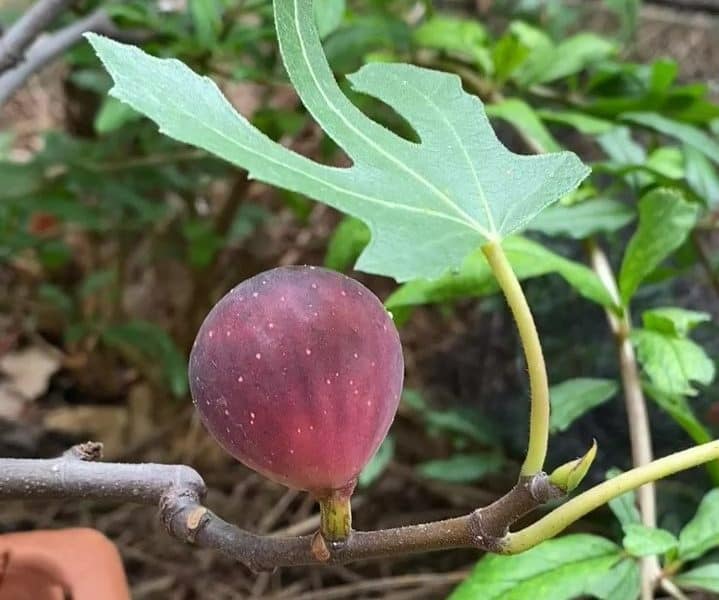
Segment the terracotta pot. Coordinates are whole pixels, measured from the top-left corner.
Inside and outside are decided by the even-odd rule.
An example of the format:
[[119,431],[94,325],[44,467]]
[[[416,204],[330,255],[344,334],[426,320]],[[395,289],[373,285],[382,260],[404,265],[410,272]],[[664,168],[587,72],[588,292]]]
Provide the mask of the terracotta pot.
[[0,535],[0,600],[119,600],[131,600],[120,556],[112,542],[99,532],[91,529],[68,529],[56,531],[36,531],[23,533]]

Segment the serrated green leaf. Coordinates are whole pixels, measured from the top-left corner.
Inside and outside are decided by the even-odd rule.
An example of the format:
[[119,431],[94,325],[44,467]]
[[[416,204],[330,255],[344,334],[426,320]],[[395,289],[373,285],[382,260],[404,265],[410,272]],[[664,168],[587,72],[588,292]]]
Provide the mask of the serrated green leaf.
[[607,198],[597,198],[567,206],[560,204],[556,204],[547,208],[530,224],[529,229],[533,231],[540,231],[549,235],[562,235],[575,239],[582,240],[599,233],[607,233],[619,230],[631,222],[636,218],[635,211],[626,204]]
[[204,220],[195,219],[186,221],[182,227],[182,232],[187,244],[188,256],[189,262],[193,267],[202,268],[209,266],[219,250],[223,247],[224,241],[221,236],[217,233],[211,222]]
[[[632,524],[641,524],[641,516],[638,510],[636,496],[634,491],[629,491],[609,501],[608,505],[611,510],[619,522],[625,527]],[[606,473],[606,478],[610,479],[622,473],[619,469],[611,469]]]
[[631,165],[643,163],[646,159],[646,153],[643,147],[632,138],[631,131],[626,127],[616,127],[604,133],[597,137],[597,141],[608,156],[614,161],[622,165]]
[[189,7],[195,29],[195,33],[198,40],[205,48],[211,49],[217,41],[221,26],[221,7],[218,0],[189,0]]
[[550,428],[553,433],[564,431],[577,419],[592,409],[604,403],[613,397],[618,392],[618,386],[615,381],[606,379],[576,378],[550,387],[551,409]]
[[651,152],[645,164],[648,169],[660,174],[664,178],[676,181],[682,180],[685,176],[684,165],[684,158],[680,149],[676,147],[662,146]]
[[628,303],[644,279],[649,275],[673,252],[683,243],[695,224],[699,211],[697,205],[687,202],[682,195],[670,189],[660,188],[647,193],[639,202],[639,227],[629,243],[622,264],[619,276],[619,287],[623,303]]
[[544,125],[532,107],[521,99],[515,98],[508,98],[496,103],[486,106],[487,115],[491,118],[499,118],[510,123],[532,142],[535,146],[543,152],[557,152],[562,149],[560,145]]
[[533,51],[539,51],[552,47],[553,43],[551,38],[542,28],[531,25],[523,21],[513,21],[509,27],[509,32],[513,35],[517,37],[524,46]]
[[378,450],[373,457],[360,473],[358,480],[358,485],[362,488],[370,486],[385,470],[394,456],[395,443],[393,438],[390,434],[385,439]]
[[[644,383],[643,388],[647,394],[651,398],[664,410],[685,430],[695,443],[700,444],[709,442],[713,440],[712,436],[706,428],[697,418],[687,400],[685,396],[676,394],[672,395],[662,392],[654,386],[648,383]],[[714,462],[706,464],[708,469]]]
[[447,53],[460,55],[469,59],[486,71],[490,68],[490,55],[486,45],[488,38],[485,28],[477,21],[457,18],[445,15],[437,15],[430,18],[413,32],[413,40],[418,46],[440,50]]
[[636,600],[639,598],[641,587],[639,562],[631,558],[626,558],[613,567],[601,580],[597,582],[597,586],[592,592],[596,597],[605,600]]
[[258,205],[245,203],[241,205],[235,214],[227,235],[228,242],[233,243],[238,243],[243,241],[255,231],[259,226],[272,217],[272,213],[264,207]]
[[684,145],[685,168],[686,178],[688,183],[691,188],[704,202],[708,208],[712,209],[719,205],[719,175],[716,168],[708,159],[704,153],[690,145]]
[[50,303],[62,312],[69,316],[72,314],[74,306],[73,299],[63,289],[56,285],[48,283],[42,283],[38,290],[38,297]]
[[693,560],[701,556],[710,550],[719,546],[719,489],[714,489],[705,495],[701,502],[695,515],[685,526],[679,534],[679,558],[685,561]]
[[679,65],[673,60],[665,59],[661,59],[651,64],[650,81],[650,88],[651,92],[657,95],[661,95],[670,91],[679,73]]
[[112,97],[107,97],[103,102],[95,118],[94,125],[95,131],[100,134],[105,134],[114,131],[118,129],[127,123],[139,120],[141,116],[129,106]]
[[676,584],[683,588],[713,592],[719,594],[719,564],[714,563],[701,566],[686,572],[680,574],[673,579]]
[[705,312],[701,312],[689,310],[677,307],[664,307],[647,310],[643,312],[642,317],[644,328],[681,337],[685,337],[699,324],[711,321],[711,315]]
[[[404,307],[450,301],[470,297],[481,297],[497,292],[498,286],[482,252],[475,252],[469,256],[459,270],[435,280],[416,280],[402,286],[387,299],[386,304],[391,311]],[[539,244],[522,237],[513,236],[502,242],[505,253],[517,276],[521,280],[556,272],[584,297],[604,306],[610,307],[614,304],[606,289],[593,271],[584,265],[569,260],[556,254]]]
[[456,483],[467,483],[477,481],[489,474],[498,472],[504,464],[504,459],[499,453],[489,452],[480,454],[457,454],[446,460],[435,460],[422,463],[415,468],[423,477]]
[[149,367],[158,362],[163,371],[164,376],[172,392],[179,397],[187,393],[186,359],[179,350],[170,336],[164,330],[154,323],[139,320],[135,320],[111,326],[103,330],[101,335],[102,339],[108,346],[116,348],[138,359],[145,359]]
[[26,196],[36,192],[40,189],[43,184],[43,171],[41,165],[33,163],[25,164],[5,162],[0,162],[0,180],[3,184],[0,188],[0,199],[14,198],[18,198]]
[[80,285],[78,288],[78,296],[82,298],[86,298],[115,283],[117,279],[117,272],[113,269],[103,269],[90,274]]
[[512,556],[488,555],[480,560],[468,578],[450,595],[449,600],[528,600],[567,600],[591,594],[622,558],[621,550],[611,541],[592,535],[578,534],[547,541],[523,553]]
[[622,114],[623,120],[650,128],[656,131],[679,140],[696,148],[717,164],[719,164],[719,142],[697,127],[676,121],[655,113],[644,112]]
[[[597,136],[597,142],[611,160],[610,166],[619,169],[623,167],[643,167],[646,160],[646,150],[632,138],[632,133],[628,127],[616,127]],[[624,177],[629,184],[635,189],[639,189],[648,181],[647,173],[630,171]]]
[[497,443],[496,433],[491,424],[481,418],[477,413],[459,409],[433,410],[429,409],[424,412],[423,416],[430,432],[439,432],[452,435],[457,438],[464,438],[481,444],[492,445]]
[[537,110],[539,116],[544,120],[569,126],[574,128],[582,134],[596,136],[608,133],[616,127],[613,122],[580,112],[548,109]]
[[428,430],[442,433],[469,440],[487,446],[493,446],[497,444],[496,426],[490,422],[478,411],[465,408],[454,408],[436,409],[429,405],[418,391],[411,389],[404,389],[402,396],[402,403],[419,413],[426,424]]
[[676,548],[679,542],[675,536],[666,530],[648,527],[640,524],[629,524],[624,527],[623,547],[632,555],[636,557],[640,557],[654,555],[662,555]]
[[517,72],[515,77],[520,85],[526,86],[555,81],[578,73],[588,66],[608,57],[614,52],[615,48],[613,43],[595,34],[589,33],[580,33],[562,42],[556,46],[543,46],[533,51]]
[[357,69],[365,58],[374,52],[407,50],[411,44],[411,30],[408,24],[398,16],[373,14],[365,15],[354,14],[350,25],[341,27],[328,37],[325,44],[325,51],[329,62],[338,73],[347,73]]
[[323,39],[335,31],[341,25],[346,8],[346,0],[315,0],[314,7],[315,19],[319,35]]
[[365,224],[357,218],[346,217],[334,231],[329,241],[324,263],[326,267],[339,271],[344,271],[352,267],[364,249],[370,241],[370,232]]
[[503,84],[521,65],[526,60],[530,53],[530,49],[522,43],[520,39],[510,31],[503,35],[492,48],[491,57],[493,65],[493,77],[498,84]]
[[325,59],[313,21],[311,0],[275,1],[275,15],[283,59],[297,91],[314,117],[354,162],[352,168],[340,169],[315,163],[269,140],[236,112],[211,80],[199,76],[177,61],[153,58],[136,48],[88,33],[88,38],[115,81],[111,94],[157,122],[167,135],[205,149],[247,170],[254,178],[312,197],[363,220],[371,228],[373,239],[358,261],[357,269],[405,280],[436,277],[458,264],[482,243],[500,239],[524,226],[544,208],[577,187],[589,172],[576,156],[568,152],[529,157],[510,153],[495,137],[480,101],[462,91],[459,77],[403,64],[369,64],[349,78],[355,90],[378,98],[395,109],[411,124],[423,143],[416,144],[399,137],[364,115],[342,94]]
[[631,340],[635,347],[640,364],[649,378],[651,383],[659,392],[670,396],[685,395],[696,395],[697,391],[692,385],[693,381],[706,386],[713,381],[715,374],[715,366],[703,349],[691,340],[644,329],[636,329],[631,332]]

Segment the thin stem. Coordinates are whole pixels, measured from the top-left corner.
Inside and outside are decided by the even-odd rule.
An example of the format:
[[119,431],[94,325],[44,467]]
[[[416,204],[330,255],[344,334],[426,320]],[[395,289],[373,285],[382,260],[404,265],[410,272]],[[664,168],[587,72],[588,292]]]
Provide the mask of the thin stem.
[[352,515],[351,508],[350,495],[342,492],[333,492],[329,496],[319,499],[320,511],[320,532],[325,540],[332,542],[342,541],[347,539],[351,533]]
[[647,465],[630,470],[604,482],[566,502],[535,523],[517,532],[511,533],[505,538],[502,550],[508,554],[516,554],[527,550],[555,536],[566,528],[592,511],[623,494],[648,483],[719,458],[719,441],[714,441],[679,452],[657,460]]
[[529,436],[527,454],[521,470],[521,476],[530,476],[542,472],[548,445],[550,406],[548,379],[542,350],[536,326],[529,306],[520,284],[500,244],[495,242],[485,245],[482,249],[506,298],[516,323],[526,359],[529,374],[531,398]]
[[[633,465],[638,468],[652,463],[653,457],[651,429],[637,361],[629,335],[631,330],[628,307],[623,307],[622,315],[618,316],[611,309],[606,310],[607,319],[616,342],[628,421]],[[621,306],[620,296],[616,280],[606,255],[596,242],[589,241],[589,250],[592,267],[617,305]],[[638,501],[642,522],[646,527],[655,528],[657,523],[656,508],[656,496],[653,484],[649,484],[640,488],[637,492]],[[642,599],[647,600],[653,596],[653,587],[660,570],[658,561],[655,555],[642,559]]]
[[47,27],[75,1],[73,0],[40,0],[32,5],[10,28],[0,39],[0,74],[22,61],[25,49],[30,46],[43,31]]
[[82,35],[89,31],[115,36],[118,31],[107,14],[103,9],[98,9],[87,16],[34,43],[25,53],[25,59],[15,67],[4,71],[0,71],[0,107],[25,83],[28,78],[56,59],[67,50],[82,40]]

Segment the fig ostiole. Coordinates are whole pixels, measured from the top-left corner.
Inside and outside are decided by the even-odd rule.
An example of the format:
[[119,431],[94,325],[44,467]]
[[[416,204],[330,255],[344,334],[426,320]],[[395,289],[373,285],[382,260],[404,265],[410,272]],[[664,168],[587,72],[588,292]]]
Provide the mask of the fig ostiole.
[[346,538],[351,530],[350,498],[358,477],[385,437],[397,411],[402,387],[404,366],[399,336],[390,315],[372,292],[358,282],[339,273],[315,267],[282,267],[260,274],[239,284],[215,305],[200,328],[190,356],[189,379],[192,396],[203,423],[220,445],[237,460],[272,480],[292,488],[310,491],[321,504],[321,535],[332,542]]

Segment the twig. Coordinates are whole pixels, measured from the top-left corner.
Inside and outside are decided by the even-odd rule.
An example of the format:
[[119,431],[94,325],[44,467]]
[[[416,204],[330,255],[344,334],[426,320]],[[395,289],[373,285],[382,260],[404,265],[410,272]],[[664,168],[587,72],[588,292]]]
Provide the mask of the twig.
[[675,583],[668,579],[662,578],[660,585],[665,592],[672,598],[676,600],[689,600],[689,597],[685,595],[679,587]]
[[550,539],[587,514],[623,494],[645,484],[716,459],[719,455],[719,441],[714,441],[706,444],[695,446],[653,461],[650,465],[635,468],[603,482],[571,499],[526,528],[508,535],[503,547],[504,552],[513,554],[525,551],[537,545],[539,541]]
[[94,12],[72,24],[46,37],[35,42],[25,54],[25,60],[12,69],[0,73],[0,107],[24,84],[29,77],[40,70],[82,39],[84,33],[91,31],[114,37],[118,36],[119,31],[104,10],[99,9]]
[[296,537],[262,536],[251,533],[223,521],[200,503],[206,492],[205,483],[196,471],[184,465],[97,463],[87,461],[100,455],[101,446],[90,442],[74,449],[55,459],[0,459],[0,500],[35,499],[100,499],[159,506],[160,517],[169,533],[178,539],[220,552],[258,572],[272,570],[278,567],[314,564],[336,564],[359,560],[447,549],[469,547],[496,553],[511,554],[524,551],[555,535],[588,513],[618,496],[649,482],[719,458],[719,440],[688,449],[626,472],[579,495],[524,529],[509,534],[509,526],[544,503],[563,495],[544,474],[521,478],[507,494],[488,506],[476,510],[465,516],[423,524],[368,532],[352,532],[348,538],[339,542],[326,542],[319,533]]
[[[630,338],[631,324],[629,318],[626,314],[620,317],[607,308],[606,313],[609,324],[616,341],[628,420],[633,463],[634,467],[641,467],[649,464],[653,461],[652,440],[646,402],[643,392],[635,353]],[[619,293],[615,277],[605,253],[595,242],[589,242],[590,259],[593,269],[608,291],[617,305],[621,304]],[[655,487],[650,483],[637,489],[638,502],[643,524],[648,527],[654,528],[657,524]],[[653,587],[660,572],[660,568],[656,555],[642,559],[642,598],[645,600],[653,597]]]
[[0,39],[0,74],[22,61],[25,51],[50,24],[76,0],[39,0],[32,5],[7,31]]
[[[322,563],[343,563],[362,559],[462,547],[471,547],[494,552],[500,551],[509,526],[524,515],[560,494],[544,474],[522,479],[502,498],[465,516],[430,523],[370,532],[354,532],[346,542],[328,543],[316,534],[294,537],[261,536],[240,529],[224,521],[201,504],[206,491],[205,483],[195,470],[181,465],[98,463],[79,460],[76,449],[56,459],[0,459],[0,500],[29,499],[67,499],[90,498],[160,506],[160,519],[175,538],[219,551],[257,571],[271,570],[279,566],[294,566]],[[83,450],[85,455],[96,455],[95,446]]]

